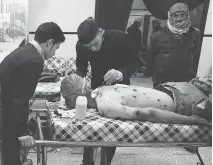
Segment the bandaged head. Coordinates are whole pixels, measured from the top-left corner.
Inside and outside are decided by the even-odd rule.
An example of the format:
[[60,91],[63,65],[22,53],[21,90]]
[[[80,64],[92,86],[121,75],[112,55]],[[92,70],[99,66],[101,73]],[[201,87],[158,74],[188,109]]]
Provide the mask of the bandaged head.
[[[188,6],[186,4],[182,3],[176,3],[176,4],[172,6],[168,12],[168,16],[167,25],[171,32],[175,33],[176,34],[181,34],[186,33],[189,29],[191,25],[189,10]],[[178,12],[184,12],[182,13],[185,15],[180,18],[175,18],[174,15]]]
[[[72,109],[75,105],[75,103],[77,96],[78,96],[82,94],[83,78],[75,74],[72,74],[63,79],[62,84],[61,82],[60,92],[64,99],[65,99],[67,106],[72,107]],[[85,91],[86,89],[88,87],[85,87]]]
[[81,89],[83,85],[83,81],[82,77],[79,76],[75,74],[72,74],[63,79],[63,81],[62,81],[60,90],[61,94],[63,97],[70,96],[76,94],[78,94],[78,92],[81,92]]

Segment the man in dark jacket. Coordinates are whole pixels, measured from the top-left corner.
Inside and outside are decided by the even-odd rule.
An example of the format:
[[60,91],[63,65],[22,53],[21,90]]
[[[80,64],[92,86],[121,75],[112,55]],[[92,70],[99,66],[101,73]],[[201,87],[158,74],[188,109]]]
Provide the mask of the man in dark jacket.
[[55,54],[56,49],[58,49],[61,43],[65,41],[65,38],[60,27],[56,24],[52,22],[47,22],[40,25],[37,29],[35,33],[34,40],[29,43],[18,48],[12,52],[7,56],[5,58],[0,65],[0,79],[2,99],[2,105],[3,145],[2,152],[3,150],[3,165],[21,165],[20,158],[20,144],[24,147],[29,147],[34,144],[34,140],[29,131],[28,126],[29,104],[29,99],[33,96],[39,77],[43,70],[44,61],[51,57]]
[[[91,68],[92,77],[91,82],[91,88],[94,89],[104,84],[110,85],[117,83],[130,85],[130,78],[131,74],[135,72],[136,68],[135,63],[136,65],[136,52],[131,45],[131,41],[128,35],[124,32],[117,30],[104,30],[97,25],[93,18],[89,17],[79,25],[78,30],[78,37],[79,39],[76,46],[77,56],[76,58],[77,74],[83,77],[85,77],[87,73],[88,62],[90,62]],[[92,148],[85,148],[84,153],[83,165],[93,165],[94,161],[91,158]],[[115,152],[115,146],[107,149],[108,161],[109,165]]]
[[189,10],[187,5],[183,3],[177,3],[171,7],[168,13],[167,26],[157,31],[152,34],[151,39],[148,50],[148,57],[147,68],[145,72],[145,76],[149,77],[153,76],[153,82],[154,86],[167,82],[187,82],[196,76],[197,69],[198,67],[199,57],[200,31],[192,27],[189,14]]

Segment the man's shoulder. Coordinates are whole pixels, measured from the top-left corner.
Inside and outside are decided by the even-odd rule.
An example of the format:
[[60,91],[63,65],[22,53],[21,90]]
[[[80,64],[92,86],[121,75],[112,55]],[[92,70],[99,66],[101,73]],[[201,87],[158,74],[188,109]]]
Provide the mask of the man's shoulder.
[[200,31],[200,30],[194,27],[190,27],[189,31],[191,31],[192,32],[194,36],[199,36],[201,32]]
[[124,36],[128,36],[127,35],[124,31],[118,30],[106,30],[105,33],[106,31],[106,35],[111,36],[122,36],[120,37]]
[[129,42],[130,38],[128,34],[123,31],[119,30],[106,30],[105,33],[105,38],[108,42],[112,44],[113,42],[113,44],[117,43],[121,44],[119,43],[125,43]]
[[26,62],[28,61],[32,61],[41,63],[43,62],[38,52],[34,46],[32,44],[28,43],[26,45],[19,47],[12,52],[7,56],[7,59],[15,62],[18,64],[18,63],[22,63],[26,61]]
[[165,28],[162,28],[154,32],[151,36],[152,39],[157,39],[163,36],[167,35],[166,30]]

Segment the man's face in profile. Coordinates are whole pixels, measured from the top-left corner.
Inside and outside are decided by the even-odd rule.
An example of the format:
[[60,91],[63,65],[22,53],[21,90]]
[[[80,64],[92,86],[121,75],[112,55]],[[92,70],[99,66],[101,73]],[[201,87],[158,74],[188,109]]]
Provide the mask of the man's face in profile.
[[100,32],[98,32],[95,38],[87,44],[82,45],[93,51],[99,51],[102,45],[103,39],[103,34]]

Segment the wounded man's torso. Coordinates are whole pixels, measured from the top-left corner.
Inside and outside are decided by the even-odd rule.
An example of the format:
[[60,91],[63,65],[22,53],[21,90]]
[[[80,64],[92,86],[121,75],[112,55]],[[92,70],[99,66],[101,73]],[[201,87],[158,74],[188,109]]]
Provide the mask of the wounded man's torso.
[[96,96],[97,107],[99,111],[103,111],[108,109],[109,104],[111,105],[113,104],[117,106],[118,104],[122,106],[126,106],[136,108],[144,108],[151,107],[160,109],[164,110],[175,111],[175,104],[172,98],[167,94],[163,92],[154,89],[142,87],[135,86],[119,85],[115,85],[113,86],[104,86],[100,88],[99,87],[97,98]]

